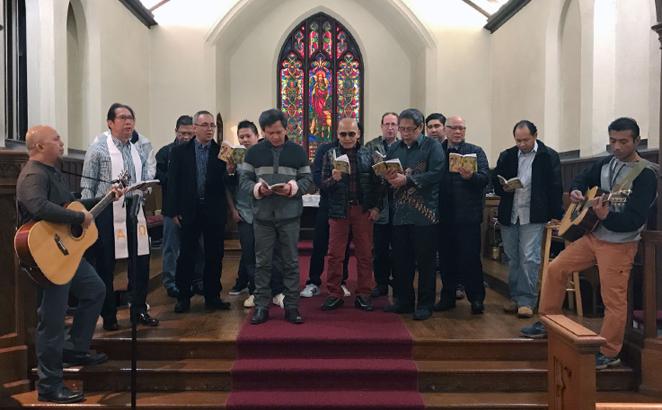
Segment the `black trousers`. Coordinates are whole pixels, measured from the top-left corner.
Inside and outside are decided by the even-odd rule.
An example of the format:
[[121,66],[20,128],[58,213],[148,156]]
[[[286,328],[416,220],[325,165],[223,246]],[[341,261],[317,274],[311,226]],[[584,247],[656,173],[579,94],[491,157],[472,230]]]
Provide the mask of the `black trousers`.
[[480,223],[466,224],[452,224],[444,223],[439,226],[438,236],[439,240],[439,253],[443,286],[441,292],[441,300],[455,300],[455,290],[459,282],[464,284],[466,294],[469,301],[483,302],[485,298],[485,292],[480,252],[481,242],[481,236]]
[[[393,225],[393,238],[398,241],[393,248],[394,272],[394,290],[399,304],[403,306],[415,306],[419,309],[432,309],[435,297],[435,254],[437,250],[436,239],[437,225],[418,226],[414,225]],[[418,267],[418,299],[416,304],[416,296],[414,290],[413,281]]]
[[[85,256],[93,266],[104,283],[106,288],[106,293],[101,311],[101,315],[105,323],[116,323],[117,306],[115,293],[113,284],[116,261],[115,256],[113,209],[110,205],[95,219],[99,234],[98,240],[88,251]],[[146,312],[146,299],[148,287],[150,255],[137,256],[136,271],[128,263],[128,288],[131,292],[130,297],[132,309],[138,314]],[[136,240],[135,234],[128,237],[129,243],[127,248],[132,249],[132,242]]]
[[191,287],[194,276],[196,248],[199,243],[200,234],[203,236],[204,250],[203,285],[205,300],[213,300],[219,298],[222,289],[221,282],[222,261],[224,253],[224,238],[225,224],[214,224],[209,222],[209,214],[216,211],[208,209],[204,203],[199,203],[196,210],[196,218],[192,220],[182,220],[180,252],[177,262],[176,275],[176,285],[180,292],[180,299],[188,299],[192,296]]
[[[321,276],[324,269],[325,257],[328,251],[329,237],[329,228],[328,219],[329,221],[328,207],[324,205],[317,208],[313,240],[313,248],[311,256],[309,271],[309,280],[305,283],[321,286]],[[348,274],[348,268],[350,252],[351,233],[348,241],[343,264],[343,283],[347,280]]]
[[[255,246],[254,229],[252,223],[240,221],[238,224],[238,229],[240,240],[241,250],[242,250],[238,272],[238,275],[235,287],[242,288],[247,286],[250,294],[253,294],[255,289]],[[274,251],[274,256],[271,280],[271,284],[272,296],[276,296],[284,291],[283,279],[281,269],[280,257],[277,247]]]
[[392,284],[393,270],[393,261],[391,253],[392,232],[393,226],[390,224],[374,224],[373,229],[373,268],[376,285],[380,287],[385,287]]

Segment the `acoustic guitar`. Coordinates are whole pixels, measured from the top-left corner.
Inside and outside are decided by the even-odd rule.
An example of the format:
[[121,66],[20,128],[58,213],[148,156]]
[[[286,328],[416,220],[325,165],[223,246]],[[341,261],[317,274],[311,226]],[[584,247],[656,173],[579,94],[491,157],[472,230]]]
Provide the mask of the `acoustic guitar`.
[[571,203],[564,215],[558,227],[558,235],[567,240],[572,242],[591,232],[596,229],[600,221],[592,208],[599,200],[603,203],[621,204],[626,202],[632,190],[621,190],[615,191],[606,195],[601,195],[597,186],[588,189],[584,196],[585,200],[575,203]]
[[[79,265],[84,252],[95,243],[98,237],[98,231],[94,221],[86,228],[81,225],[58,224],[45,221],[28,222],[17,229],[14,240],[14,246],[21,267],[39,286],[63,285],[71,281]],[[114,192],[110,191],[89,211],[95,218],[110,204],[114,201]],[[87,210],[81,202],[75,201],[67,205],[66,208],[75,211],[82,211]],[[125,188],[128,180],[128,174],[123,171],[115,182]]]

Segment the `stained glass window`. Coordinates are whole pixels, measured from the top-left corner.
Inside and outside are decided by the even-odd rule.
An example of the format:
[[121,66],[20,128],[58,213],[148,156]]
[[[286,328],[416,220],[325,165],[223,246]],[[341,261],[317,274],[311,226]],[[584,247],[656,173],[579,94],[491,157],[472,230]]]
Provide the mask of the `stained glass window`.
[[339,120],[346,117],[356,118],[362,122],[363,82],[363,64],[360,50],[350,32],[341,24],[331,17],[323,13],[318,13],[299,24],[288,36],[281,50],[277,71],[278,81],[278,107],[288,114],[288,138],[302,145],[307,150],[311,162],[318,146],[323,143],[332,141]]

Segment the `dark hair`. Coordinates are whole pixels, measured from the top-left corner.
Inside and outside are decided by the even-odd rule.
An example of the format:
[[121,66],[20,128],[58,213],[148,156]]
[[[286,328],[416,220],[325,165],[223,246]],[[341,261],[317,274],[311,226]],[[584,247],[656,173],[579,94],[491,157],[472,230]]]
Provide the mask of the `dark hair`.
[[261,113],[259,117],[259,122],[260,128],[264,131],[266,127],[270,126],[274,124],[279,121],[282,123],[283,128],[287,129],[287,116],[282,111],[275,109],[270,109]]
[[180,126],[187,125],[192,125],[192,117],[188,115],[183,115],[179,117],[176,122],[176,126],[175,130],[179,129]]
[[400,122],[403,119],[408,119],[412,120],[417,127],[421,126],[424,122],[424,117],[421,111],[417,109],[413,108],[409,108],[402,111],[399,115],[398,121]]
[[610,133],[613,131],[623,131],[630,130],[634,141],[640,137],[640,129],[637,123],[633,118],[625,117],[620,117],[609,124],[608,131]]
[[203,115],[209,115],[213,120],[214,116],[211,112],[210,112],[206,110],[199,110],[201,111],[197,111],[193,116],[193,120],[197,123],[199,117]]
[[531,121],[527,120],[520,120],[520,121],[516,123],[513,129],[513,136],[518,128],[528,128],[529,131],[532,136],[536,136],[537,132],[537,127]]
[[252,130],[255,135],[258,135],[258,131],[256,125],[252,122],[248,120],[243,120],[238,123],[237,129],[237,133],[240,129],[249,128]]
[[446,118],[443,114],[439,113],[432,113],[428,115],[425,120],[426,126],[428,122],[432,120],[439,120],[445,127],[446,122]]
[[130,106],[120,103],[113,103],[109,108],[108,112],[107,113],[107,120],[110,121],[114,121],[116,117],[116,110],[119,108],[125,108],[130,111],[131,115],[133,116],[135,121],[135,114],[133,110]]
[[397,113],[393,112],[387,112],[383,114],[381,118],[381,124],[383,124],[384,118],[388,115],[392,115],[396,116],[396,121],[400,120],[399,119],[399,115]]

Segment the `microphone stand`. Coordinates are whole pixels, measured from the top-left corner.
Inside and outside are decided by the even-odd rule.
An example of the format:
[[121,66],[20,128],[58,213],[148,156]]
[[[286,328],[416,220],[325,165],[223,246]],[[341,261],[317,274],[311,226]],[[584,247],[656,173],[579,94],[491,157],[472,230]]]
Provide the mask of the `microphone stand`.
[[133,272],[134,278],[134,282],[132,290],[132,304],[130,309],[131,331],[131,409],[136,409],[136,395],[137,357],[137,318],[135,302],[136,300],[136,278],[138,274],[137,269],[138,248],[137,239],[137,234],[138,212],[140,211],[143,198],[142,192],[138,191],[133,195],[129,195],[125,196],[125,204],[127,212],[127,231],[129,258],[129,268]]

